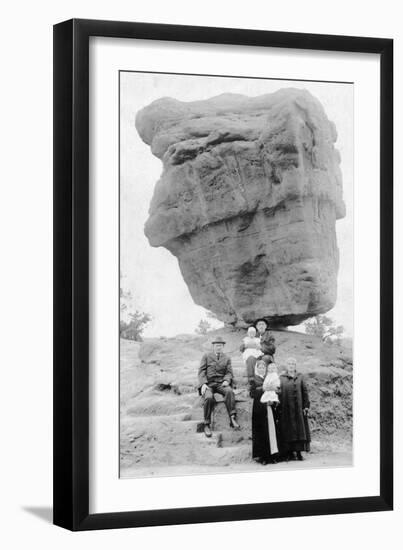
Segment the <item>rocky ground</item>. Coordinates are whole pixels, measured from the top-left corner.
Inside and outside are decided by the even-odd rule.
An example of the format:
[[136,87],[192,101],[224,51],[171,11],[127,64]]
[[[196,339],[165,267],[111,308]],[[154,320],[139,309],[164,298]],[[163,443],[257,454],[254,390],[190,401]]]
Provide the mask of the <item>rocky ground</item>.
[[[120,437],[120,453],[121,477],[188,474],[263,469],[251,460],[251,401],[247,392],[245,368],[238,347],[245,332],[226,330],[216,331],[227,339],[226,352],[231,356],[236,383],[237,414],[242,430],[231,431],[223,403],[216,406],[214,436],[210,440],[197,431],[197,425],[202,419],[201,400],[196,391],[198,364],[203,353],[210,349],[211,333],[205,336],[193,335],[180,335],[174,338],[147,339],[142,344],[121,339],[121,363],[120,406],[121,414]],[[320,338],[289,331],[274,331],[277,347],[276,360],[280,371],[287,357],[292,356],[297,359],[299,370],[305,374],[310,391],[311,407],[312,450],[304,463],[291,462],[265,467],[274,469],[343,466],[352,464],[352,394],[353,378],[351,341],[344,341],[342,345],[323,343]]]

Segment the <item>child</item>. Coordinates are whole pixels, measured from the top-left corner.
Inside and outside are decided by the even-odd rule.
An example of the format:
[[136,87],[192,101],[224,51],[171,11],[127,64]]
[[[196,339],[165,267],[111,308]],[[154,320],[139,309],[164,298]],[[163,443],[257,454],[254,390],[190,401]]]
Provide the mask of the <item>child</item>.
[[256,337],[256,329],[253,327],[249,327],[247,333],[248,334],[243,340],[244,350],[242,354],[243,358],[246,364],[247,359],[252,356],[256,358],[256,359],[263,355],[260,346],[260,339]]
[[261,403],[267,403],[271,405],[279,403],[279,399],[277,393],[274,389],[267,389],[274,386],[277,390],[280,386],[280,381],[277,370],[277,367],[275,363],[268,364],[268,371],[263,383],[263,388],[264,392],[261,398]]

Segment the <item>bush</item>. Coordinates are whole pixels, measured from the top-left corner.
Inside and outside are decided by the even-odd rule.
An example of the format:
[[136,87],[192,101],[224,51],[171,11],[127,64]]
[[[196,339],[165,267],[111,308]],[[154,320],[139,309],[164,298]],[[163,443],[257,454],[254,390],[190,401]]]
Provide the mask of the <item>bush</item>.
[[134,313],[129,314],[129,323],[122,320],[120,322],[120,336],[125,339],[136,341],[142,341],[142,333],[147,325],[152,319],[151,315],[136,310]]
[[152,319],[151,315],[148,314],[135,309],[134,304],[135,301],[131,291],[124,289],[122,283],[124,276],[120,272],[120,322],[119,329],[120,337],[125,339],[137,341],[143,341],[141,336],[146,326]]
[[336,326],[331,318],[325,315],[318,315],[309,319],[304,322],[305,330],[306,334],[312,335],[320,337],[325,340],[337,341],[339,344],[344,332],[344,327],[341,325]]
[[199,334],[204,335],[208,333],[208,332],[211,328],[211,324],[206,320],[201,320],[195,330],[196,333]]

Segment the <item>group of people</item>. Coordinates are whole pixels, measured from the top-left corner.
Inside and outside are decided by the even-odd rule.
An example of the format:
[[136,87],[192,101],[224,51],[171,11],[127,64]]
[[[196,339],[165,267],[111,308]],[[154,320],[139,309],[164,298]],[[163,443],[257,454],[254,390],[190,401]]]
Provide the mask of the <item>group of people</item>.
[[[253,400],[252,411],[252,459],[262,464],[274,463],[283,460],[303,460],[302,451],[310,451],[310,434],[308,420],[308,414],[310,405],[307,387],[303,376],[297,372],[296,360],[292,357],[287,360],[284,370],[279,374],[274,358],[276,349],[275,340],[264,319],[259,319],[248,331],[240,346],[246,369],[250,396]],[[212,351],[203,355],[199,369],[199,391],[203,398],[204,422],[204,432],[207,437],[212,437],[211,420],[215,402],[214,394],[218,393],[223,396],[230,421],[230,426],[234,429],[240,429],[237,419],[234,385],[234,379],[230,357],[224,353],[225,340],[218,336],[212,343]]]

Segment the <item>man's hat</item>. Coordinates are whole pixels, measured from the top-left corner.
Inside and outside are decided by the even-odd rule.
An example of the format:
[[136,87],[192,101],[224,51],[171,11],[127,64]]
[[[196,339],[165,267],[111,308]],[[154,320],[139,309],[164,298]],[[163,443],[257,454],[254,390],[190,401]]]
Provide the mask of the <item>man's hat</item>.
[[219,336],[215,338],[211,343],[213,344],[217,344],[217,343],[221,344],[225,344],[226,343],[222,337]]
[[264,322],[268,328],[269,325],[267,320],[263,318],[260,318],[255,321],[254,325],[257,329],[257,324],[260,322]]

